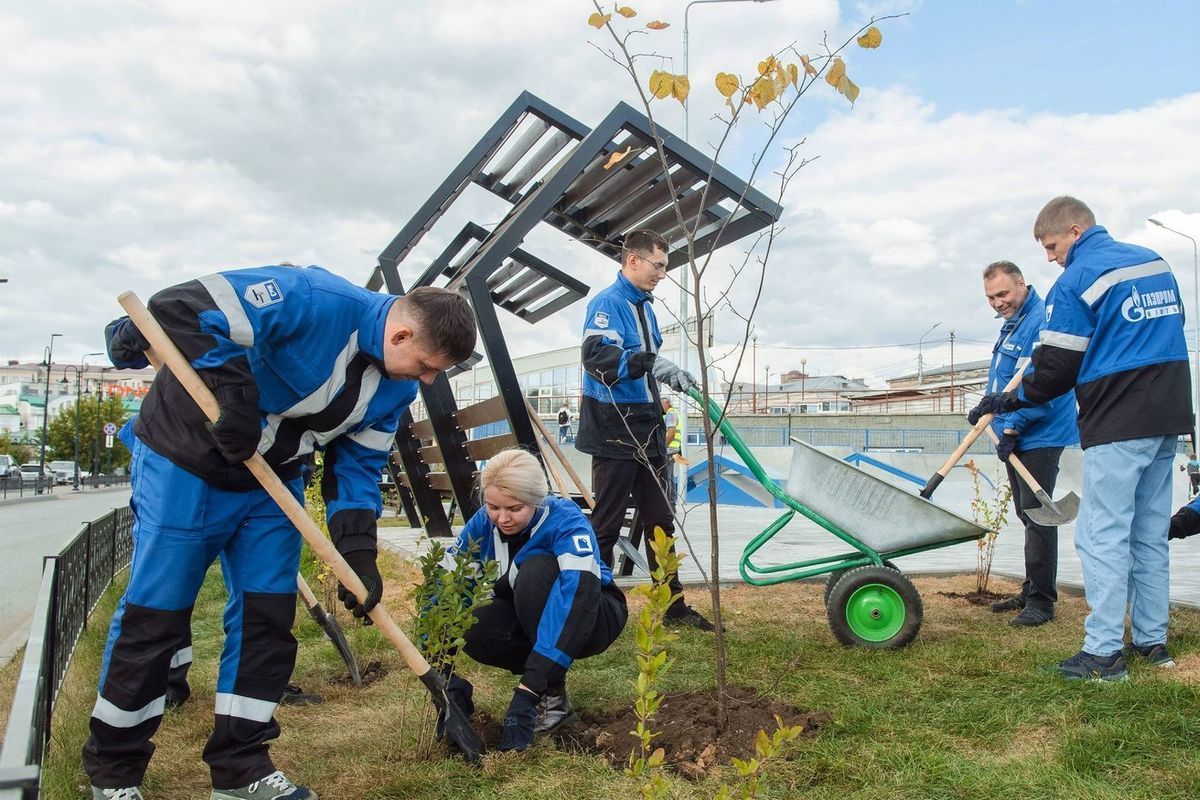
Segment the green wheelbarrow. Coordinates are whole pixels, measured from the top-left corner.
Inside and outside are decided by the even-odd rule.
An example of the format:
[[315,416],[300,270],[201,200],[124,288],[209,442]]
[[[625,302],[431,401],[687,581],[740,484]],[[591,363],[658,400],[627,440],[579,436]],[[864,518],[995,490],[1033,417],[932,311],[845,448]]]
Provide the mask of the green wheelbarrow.
[[[830,627],[836,639],[844,644],[880,649],[901,648],[913,640],[919,631],[923,615],[922,599],[914,584],[888,560],[979,539],[990,531],[970,520],[954,514],[917,495],[909,493],[803,442],[796,442],[786,492],[771,479],[716,403],[710,399],[706,409],[709,417],[762,486],[788,509],[746,545],[739,563],[741,577],[751,585],[762,586],[828,574],[825,601]],[[854,549],[847,553],[771,566],[757,566],[751,559],[799,513]],[[693,389],[690,397],[703,408],[702,396]]]

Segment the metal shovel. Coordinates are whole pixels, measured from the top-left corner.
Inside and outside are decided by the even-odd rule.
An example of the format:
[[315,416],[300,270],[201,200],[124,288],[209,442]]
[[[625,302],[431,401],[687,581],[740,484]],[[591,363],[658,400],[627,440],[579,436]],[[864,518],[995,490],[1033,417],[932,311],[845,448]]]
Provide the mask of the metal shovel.
[[[1044,490],[1014,453],[1009,458],[1008,462],[1034,493],[1041,505],[1037,507],[1023,509],[1028,517],[1035,523],[1048,527],[1054,527],[1070,522],[1076,518],[1081,500],[1074,492],[1069,492],[1056,502]],[[989,425],[987,431],[995,444],[999,444],[999,438]]]
[[[445,716],[445,733],[450,742],[459,748],[470,763],[480,763],[485,747],[479,735],[472,729],[468,716],[449,696],[444,677],[432,667],[380,603],[368,614],[378,629],[396,648],[409,668],[424,684],[437,708]],[[244,463],[302,535],[318,558],[330,566],[337,580],[361,601],[367,597],[367,591],[361,580],[257,451]],[[209,419],[215,423],[220,416],[220,407],[211,391],[135,294],[124,291],[117,299],[142,334]]]
[[355,686],[362,687],[361,671],[342,629],[336,619],[328,614],[317,599],[311,588],[301,574],[297,574],[297,584],[300,595],[311,617],[320,627],[332,643],[347,666],[351,678]]

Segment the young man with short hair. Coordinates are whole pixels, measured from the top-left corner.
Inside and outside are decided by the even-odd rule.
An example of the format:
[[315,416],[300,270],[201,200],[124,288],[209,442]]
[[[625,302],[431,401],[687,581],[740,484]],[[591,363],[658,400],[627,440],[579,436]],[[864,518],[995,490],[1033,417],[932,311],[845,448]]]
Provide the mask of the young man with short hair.
[[[83,758],[95,800],[141,800],[140,785],[154,748],[151,739],[161,721],[172,659],[188,636],[193,605],[210,563],[219,555],[229,596],[215,702],[215,726],[203,753],[211,772],[213,800],[315,800],[317,794],[292,782],[273,766],[266,743],[281,732],[273,714],[294,667],[297,645],[292,633],[301,536],[242,462],[257,451],[302,503],[302,465],[313,450],[325,451],[322,485],[331,539],[369,592],[362,604],[341,585],[337,593],[354,616],[364,617],[382,597],[382,580],[376,564],[376,521],[382,509],[377,480],[387,458],[400,418],[417,394],[418,385],[471,355],[476,338],[472,311],[461,295],[426,287],[399,297],[367,291],[318,267],[269,266],[213,274],[166,289],[151,297],[148,308],[219,400],[222,415],[212,425],[168,368],[158,374],[137,417],[122,430],[122,440],[131,448],[135,546],[128,587],[112,620]],[[145,367],[148,342],[126,316],[106,328],[109,356],[118,368]]]

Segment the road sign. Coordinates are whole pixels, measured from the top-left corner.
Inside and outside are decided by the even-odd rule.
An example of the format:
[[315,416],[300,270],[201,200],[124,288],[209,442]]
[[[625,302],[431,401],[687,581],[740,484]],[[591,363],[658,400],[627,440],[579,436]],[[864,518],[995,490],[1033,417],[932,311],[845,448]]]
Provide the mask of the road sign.
[[111,422],[106,422],[103,427],[103,431],[106,435],[111,436],[117,433],[117,427],[115,423]]
[[114,436],[110,434],[105,436],[105,447],[110,450],[113,446]]

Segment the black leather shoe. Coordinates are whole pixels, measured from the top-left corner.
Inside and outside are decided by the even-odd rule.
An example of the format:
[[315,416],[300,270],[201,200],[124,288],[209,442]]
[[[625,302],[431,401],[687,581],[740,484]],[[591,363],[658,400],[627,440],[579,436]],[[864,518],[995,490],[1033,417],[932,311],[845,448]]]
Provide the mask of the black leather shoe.
[[1013,611],[1020,611],[1026,607],[1026,603],[1025,598],[1020,595],[1015,595],[1004,600],[990,604],[990,610],[995,613],[1001,613]]
[[668,625],[689,626],[708,632],[715,632],[715,625],[685,603],[681,599],[668,608],[664,616],[664,623]]
[[1026,606],[1019,614],[1010,621],[1010,625],[1016,627],[1036,627],[1051,622],[1054,618],[1053,610],[1049,610],[1030,606]]

